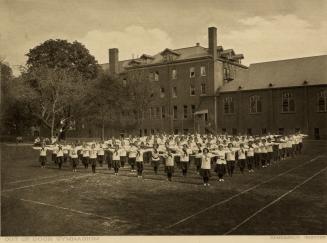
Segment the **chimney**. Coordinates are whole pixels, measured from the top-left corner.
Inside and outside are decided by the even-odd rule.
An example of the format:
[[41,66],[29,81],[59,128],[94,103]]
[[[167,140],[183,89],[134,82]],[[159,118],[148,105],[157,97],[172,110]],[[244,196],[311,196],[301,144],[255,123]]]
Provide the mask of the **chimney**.
[[119,70],[118,69],[118,49],[116,48],[112,48],[110,49],[109,50],[109,74],[112,75],[117,75]]
[[213,60],[216,60],[217,56],[217,28],[215,27],[209,27],[208,30],[208,43],[209,53],[213,58]]

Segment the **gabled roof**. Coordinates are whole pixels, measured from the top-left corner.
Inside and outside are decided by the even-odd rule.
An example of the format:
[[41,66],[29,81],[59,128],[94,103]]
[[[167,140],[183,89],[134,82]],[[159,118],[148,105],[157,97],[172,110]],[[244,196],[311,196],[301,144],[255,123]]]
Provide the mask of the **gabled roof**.
[[273,88],[294,87],[303,85],[306,80],[308,85],[316,85],[327,84],[327,55],[322,55],[320,56],[316,56],[299,58],[258,63],[251,64],[245,74],[240,78],[225,84],[220,88],[220,92],[224,92],[237,91],[241,86],[241,90],[249,90]]
[[143,54],[140,56],[140,59],[154,59],[151,55]]
[[132,65],[138,65],[143,63],[139,60],[135,59],[134,59],[132,60],[127,64]]
[[223,50],[221,53],[222,56],[231,55],[235,55],[235,53],[233,49],[225,49],[227,50]]
[[[142,54],[140,58],[121,61],[119,61],[119,73],[124,72],[127,68],[135,66],[135,64],[139,64],[140,66],[147,65],[154,65],[164,63],[165,59],[163,57],[166,53],[170,53],[175,56],[174,61],[180,61],[198,58],[210,57],[209,53],[207,48],[200,46],[198,43],[194,46],[176,49],[171,49],[167,48],[160,52],[154,55]],[[224,51],[222,46],[217,46],[217,52],[221,51],[227,53],[231,53],[231,51],[235,54],[232,49],[228,49]],[[104,70],[109,70],[109,64],[107,63],[105,64],[101,64]],[[145,59],[148,62],[144,62]],[[230,59],[233,61],[235,59]]]
[[164,55],[168,54],[172,54],[177,56],[181,55],[180,54],[168,48],[165,49],[159,54],[163,56]]
[[233,56],[232,57],[231,59],[235,60],[244,59],[244,55],[242,54],[237,54]]

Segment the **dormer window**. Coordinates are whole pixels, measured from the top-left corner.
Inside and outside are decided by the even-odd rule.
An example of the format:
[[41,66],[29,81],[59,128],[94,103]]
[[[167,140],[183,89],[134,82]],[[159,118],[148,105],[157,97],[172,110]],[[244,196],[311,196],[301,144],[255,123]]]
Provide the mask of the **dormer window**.
[[142,54],[140,58],[141,61],[142,59],[142,63],[148,64],[149,63],[154,59],[152,56],[146,54]]
[[175,60],[176,60],[176,59],[180,54],[170,49],[166,48],[165,50],[160,53],[163,57],[163,61],[166,62],[171,62]]
[[134,59],[130,61],[129,64],[129,65],[133,66],[140,65],[142,62],[140,60],[136,60]]

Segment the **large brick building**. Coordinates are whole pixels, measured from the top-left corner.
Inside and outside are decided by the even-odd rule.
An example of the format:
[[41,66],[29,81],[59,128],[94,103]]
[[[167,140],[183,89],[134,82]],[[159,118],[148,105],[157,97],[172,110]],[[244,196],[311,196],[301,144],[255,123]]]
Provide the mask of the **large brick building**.
[[[243,54],[236,54],[232,48],[224,50],[222,46],[217,46],[217,29],[211,26],[208,30],[208,48],[202,47],[198,42],[195,46],[172,50],[168,48],[155,55],[144,54],[135,59],[120,61],[118,55],[118,48],[109,49],[109,64],[102,64],[103,69],[120,79],[123,85],[136,86],[145,83],[144,89],[150,89],[149,98],[141,114],[142,122],[135,123],[136,115],[122,109],[122,119],[127,122],[121,122],[121,132],[133,132],[139,134],[150,134],[161,132],[185,133],[190,132],[227,132],[233,134],[259,134],[271,132],[276,133],[286,133],[298,130],[323,138],[327,138],[327,55],[252,64],[248,67],[241,64]],[[144,91],[145,96],[149,94]]]

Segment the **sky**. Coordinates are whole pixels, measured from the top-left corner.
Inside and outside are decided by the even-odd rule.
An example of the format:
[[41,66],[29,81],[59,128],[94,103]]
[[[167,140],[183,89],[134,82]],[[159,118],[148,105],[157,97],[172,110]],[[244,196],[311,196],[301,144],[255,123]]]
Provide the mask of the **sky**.
[[144,54],[155,54],[166,48],[174,49],[192,46],[199,42],[201,46],[207,47],[207,29],[211,26],[216,26],[218,34],[218,45],[222,45],[224,49],[233,48],[235,52],[244,54],[243,64],[247,65],[259,62],[327,54],[327,0],[157,0],[0,0],[0,58],[9,63],[16,73],[18,65],[25,65],[27,59],[26,54],[32,48],[49,39],[65,39],[69,41],[77,40],[86,46],[99,63],[108,63],[108,48],[119,48],[119,60],[129,59]]

